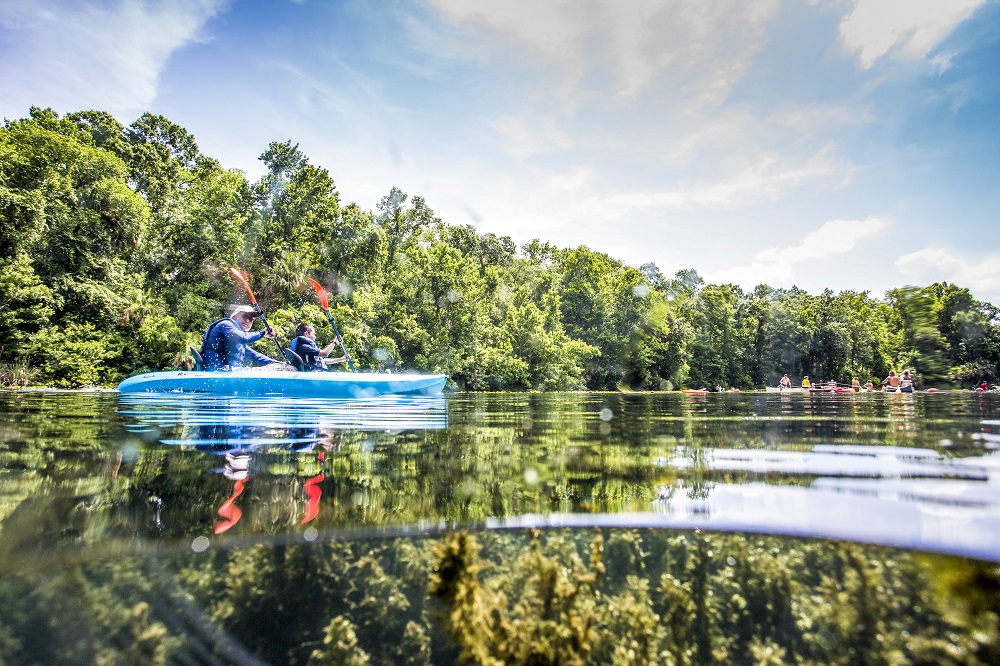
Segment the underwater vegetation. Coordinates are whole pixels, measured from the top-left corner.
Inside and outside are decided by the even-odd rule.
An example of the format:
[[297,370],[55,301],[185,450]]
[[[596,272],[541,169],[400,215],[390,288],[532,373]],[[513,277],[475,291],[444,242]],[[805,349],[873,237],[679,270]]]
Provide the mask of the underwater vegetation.
[[407,538],[346,542],[331,540],[302,545],[261,545],[165,558],[128,558],[68,565],[57,571],[24,571],[0,578],[0,654],[5,664],[270,663],[311,664],[707,664],[994,664],[1000,662],[1000,567],[994,564],[861,545],[736,534],[642,530],[584,530],[452,532],[440,538]]

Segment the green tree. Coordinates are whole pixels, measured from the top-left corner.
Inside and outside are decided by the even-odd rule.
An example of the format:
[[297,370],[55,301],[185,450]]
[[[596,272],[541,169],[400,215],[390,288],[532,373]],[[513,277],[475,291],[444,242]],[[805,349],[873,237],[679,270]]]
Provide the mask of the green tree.
[[932,385],[949,380],[949,365],[945,354],[947,341],[937,328],[938,312],[939,306],[932,290],[913,287],[904,287],[887,291],[887,301],[892,309],[891,324],[895,329],[898,350],[896,360],[905,369],[912,369],[923,382]]
[[0,361],[12,361],[16,358],[25,354],[27,345],[31,337],[44,327],[53,313],[51,290],[43,284],[34,273],[29,257],[25,254],[20,254],[11,260],[0,263]]
[[119,158],[94,146],[92,136],[70,121],[60,120],[52,111],[33,109],[31,119],[6,123],[0,134],[0,206],[0,258],[9,259],[26,252],[32,259],[33,268],[40,281],[52,290],[57,319],[66,314],[87,321],[105,321],[114,316],[124,289],[136,284],[127,267],[141,244],[149,214],[148,206],[126,185],[126,166]]
[[690,379],[692,385],[707,387],[721,386],[725,388],[743,385],[748,381],[742,364],[737,335],[737,307],[743,295],[741,290],[734,285],[708,285],[699,291],[695,299],[695,318],[692,325],[696,332],[691,346]]

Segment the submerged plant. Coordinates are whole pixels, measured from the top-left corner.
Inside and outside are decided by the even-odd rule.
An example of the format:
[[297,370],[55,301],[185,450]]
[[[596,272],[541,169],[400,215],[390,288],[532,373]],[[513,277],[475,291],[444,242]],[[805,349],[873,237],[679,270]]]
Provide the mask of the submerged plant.
[[1000,576],[996,565],[927,556],[884,548],[737,534],[710,534],[661,530],[549,531],[454,533],[440,539],[257,546],[181,557],[163,562],[141,558],[70,566],[63,572],[0,577],[0,657],[6,663],[245,663],[255,659],[273,663],[320,664],[643,664],[688,665],[718,663],[752,666],[772,664],[992,664],[1000,653]]

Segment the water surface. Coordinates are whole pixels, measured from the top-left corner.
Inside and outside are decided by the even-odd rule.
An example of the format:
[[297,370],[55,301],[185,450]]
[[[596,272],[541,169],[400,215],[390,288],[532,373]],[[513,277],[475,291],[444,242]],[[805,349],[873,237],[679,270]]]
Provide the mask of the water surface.
[[74,550],[188,547],[191,543],[220,545],[231,539],[291,540],[364,531],[432,531],[459,527],[592,526],[691,528],[828,537],[1000,560],[1000,456],[1000,401],[996,396],[967,393],[900,395],[845,395],[513,394],[355,400],[231,399],[197,395],[42,392],[0,393],[3,516],[9,519],[25,501],[53,535],[3,533],[7,552],[50,551],[54,545]]
[[[1000,599],[981,590],[1000,583],[999,482],[1000,396],[956,392],[929,395],[631,394],[498,394],[344,401],[221,398],[208,396],[24,391],[0,393],[0,628],[0,654],[7,663],[155,662],[202,663],[448,663],[463,659],[511,662],[553,659],[616,662],[700,663],[697,657],[735,663],[760,663],[770,657],[826,663],[906,657],[938,664],[937,654],[958,654],[968,663],[990,663],[1000,642],[981,614],[1000,611]],[[566,632],[579,625],[593,628],[571,640]],[[970,614],[958,620],[944,609],[960,607]],[[966,558],[937,561],[929,553]]]

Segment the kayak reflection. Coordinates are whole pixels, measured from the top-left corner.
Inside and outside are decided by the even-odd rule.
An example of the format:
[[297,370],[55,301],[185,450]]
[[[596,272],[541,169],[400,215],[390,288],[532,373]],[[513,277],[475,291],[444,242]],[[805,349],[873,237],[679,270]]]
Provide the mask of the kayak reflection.
[[272,497],[275,478],[292,479],[291,495],[286,495],[291,506],[293,524],[304,525],[318,517],[327,471],[328,457],[338,451],[352,432],[377,432],[389,437],[405,432],[446,428],[446,400],[443,396],[393,397],[358,400],[324,400],[273,398],[236,398],[183,394],[120,394],[118,412],[133,421],[126,428],[161,444],[197,451],[221,458],[223,465],[210,469],[233,482],[231,494],[218,506],[214,534],[224,534],[240,522],[249,497],[254,500],[253,486],[259,486],[258,495]]
[[[132,431],[142,432],[152,427],[164,428],[180,425],[190,427],[210,426],[288,428],[327,428],[347,430],[390,431],[441,429],[446,427],[446,399],[442,396],[389,396],[365,399],[246,398],[175,393],[124,393],[118,395],[119,413],[135,420]],[[163,443],[178,444],[185,442],[171,440]]]

